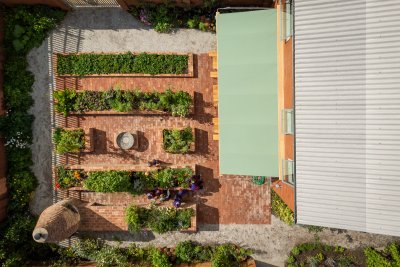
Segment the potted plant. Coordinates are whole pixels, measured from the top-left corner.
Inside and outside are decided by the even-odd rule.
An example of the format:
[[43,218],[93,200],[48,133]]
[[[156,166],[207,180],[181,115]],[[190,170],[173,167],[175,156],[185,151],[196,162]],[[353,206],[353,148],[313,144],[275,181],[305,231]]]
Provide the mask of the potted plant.
[[194,152],[195,148],[195,138],[193,130],[190,126],[183,129],[163,129],[163,147],[165,151],[169,153],[184,154],[190,152]]

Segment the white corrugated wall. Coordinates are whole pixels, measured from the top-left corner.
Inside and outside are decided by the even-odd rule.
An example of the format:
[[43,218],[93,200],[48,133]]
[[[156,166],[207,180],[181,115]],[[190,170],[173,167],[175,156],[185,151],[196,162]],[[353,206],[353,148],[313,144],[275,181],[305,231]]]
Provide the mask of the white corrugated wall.
[[387,0],[383,1],[369,0],[294,0],[295,18],[295,72],[296,144],[296,191],[297,223],[308,224],[400,236],[400,0]]

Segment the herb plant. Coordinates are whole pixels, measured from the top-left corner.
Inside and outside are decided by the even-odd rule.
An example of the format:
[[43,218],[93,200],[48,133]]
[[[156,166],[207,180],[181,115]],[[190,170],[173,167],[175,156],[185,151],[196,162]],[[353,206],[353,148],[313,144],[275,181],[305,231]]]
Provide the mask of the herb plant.
[[163,147],[166,152],[173,153],[178,153],[183,154],[187,153],[190,149],[190,147],[194,141],[194,138],[191,126],[186,128],[182,130],[173,129],[171,130],[165,129],[163,131]]
[[57,128],[54,133],[53,138],[56,152],[60,154],[67,153],[74,153],[78,152],[85,147],[84,135],[84,131],[82,129],[72,130],[68,130],[61,128]]

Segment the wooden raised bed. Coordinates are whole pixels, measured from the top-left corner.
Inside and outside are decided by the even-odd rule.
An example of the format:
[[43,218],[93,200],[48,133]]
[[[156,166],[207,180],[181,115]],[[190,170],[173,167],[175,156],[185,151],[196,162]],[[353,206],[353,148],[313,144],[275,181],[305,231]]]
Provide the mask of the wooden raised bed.
[[[184,153],[186,154],[191,153],[195,153],[196,149],[196,128],[191,128],[192,130],[193,137],[193,141],[190,145],[188,152],[189,153]],[[183,154],[181,153],[177,153],[167,152],[164,148],[164,130],[182,130],[188,128],[186,127],[176,127],[178,128],[173,128],[163,129],[163,134],[162,132],[163,140],[163,148],[165,152],[173,154]]]
[[[77,112],[69,112],[68,116],[75,115],[73,116],[78,116],[83,115],[81,116],[90,115],[157,115],[159,116],[172,115],[168,112],[156,110],[134,110],[127,112],[121,112],[113,110],[105,110],[103,111],[97,111]],[[195,93],[191,92],[189,93],[192,98],[192,104],[190,108],[189,115],[194,115],[195,111],[195,99],[194,94]]]
[[[126,52],[122,53],[54,53],[52,58],[53,62],[53,72],[59,77],[179,77],[177,78],[186,77],[194,77],[194,58],[192,53],[146,53],[149,54],[172,55],[188,55],[188,68],[187,73],[183,74],[158,74],[154,75],[150,74],[135,73],[129,74],[98,74],[84,75],[82,76],[74,74],[68,74],[58,75],[57,66],[57,54],[64,55],[69,55],[74,54],[72,55],[93,54],[125,54]],[[134,55],[143,54],[141,53],[131,53]]]
[[[92,128],[85,129],[74,127],[63,127],[61,128],[68,131],[79,130],[84,130],[84,136],[85,148],[80,150],[80,152],[82,152],[89,153],[94,151],[94,142],[95,144],[94,135],[94,130],[96,129]],[[75,153],[73,152],[67,152],[70,153]]]

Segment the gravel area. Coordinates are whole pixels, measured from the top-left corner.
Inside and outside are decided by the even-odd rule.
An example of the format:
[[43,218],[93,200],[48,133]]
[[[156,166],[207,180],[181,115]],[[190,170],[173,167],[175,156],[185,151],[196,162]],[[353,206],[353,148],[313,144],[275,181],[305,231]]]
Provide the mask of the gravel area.
[[[34,213],[38,214],[52,203],[51,174],[51,124],[49,100],[49,88],[53,78],[49,74],[49,55],[53,52],[116,52],[120,51],[175,52],[186,52],[203,53],[216,49],[216,38],[214,34],[191,30],[178,30],[171,34],[159,34],[140,23],[127,13],[119,9],[84,9],[69,13],[59,28],[52,33],[49,39],[38,48],[32,50],[28,56],[29,68],[35,75],[35,81],[33,95],[35,103],[31,110],[35,117],[33,128],[34,143],[32,147],[34,164],[33,170],[39,181],[39,185],[32,200],[31,208]],[[204,243],[221,243],[232,242],[252,249],[255,253],[255,258],[260,261],[260,266],[269,266],[266,262],[275,266],[282,266],[287,254],[295,244],[315,240],[314,234],[299,226],[289,227],[273,217],[271,225],[200,225],[200,232],[195,234],[170,233],[160,236],[146,235],[133,236],[126,233],[105,233],[97,235],[109,240],[121,240],[125,246],[128,242],[137,242],[142,245],[147,244],[163,246],[172,246],[182,240],[190,239]],[[369,234],[351,231],[325,230],[317,235],[321,241],[351,248],[368,245],[382,246],[391,241],[400,239],[387,236]]]

